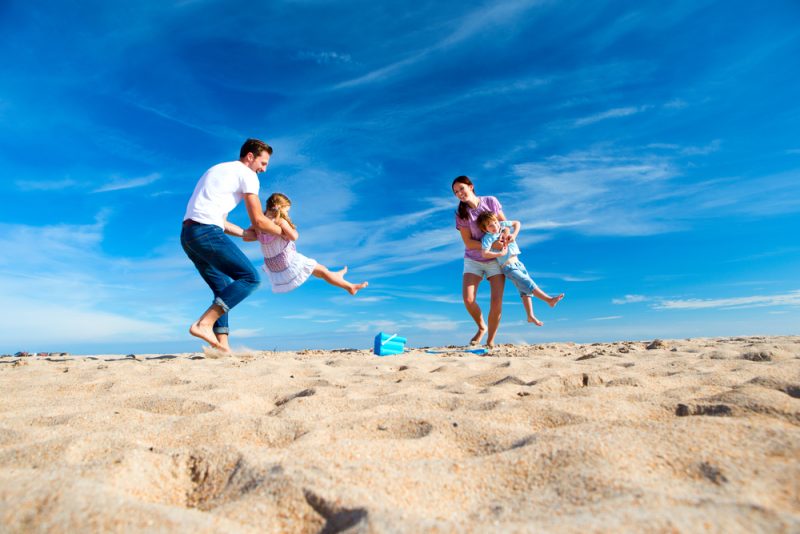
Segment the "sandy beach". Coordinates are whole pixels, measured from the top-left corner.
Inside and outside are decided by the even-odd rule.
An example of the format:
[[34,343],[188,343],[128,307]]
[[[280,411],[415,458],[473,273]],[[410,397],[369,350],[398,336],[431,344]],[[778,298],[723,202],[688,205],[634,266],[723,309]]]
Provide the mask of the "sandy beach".
[[204,357],[204,353],[81,357],[0,357],[0,517],[4,532],[491,532],[800,532],[800,337],[750,337],[581,344],[564,343],[499,347],[485,357],[449,349],[444,355],[413,348],[403,355],[378,357],[365,350],[249,352],[221,358]]

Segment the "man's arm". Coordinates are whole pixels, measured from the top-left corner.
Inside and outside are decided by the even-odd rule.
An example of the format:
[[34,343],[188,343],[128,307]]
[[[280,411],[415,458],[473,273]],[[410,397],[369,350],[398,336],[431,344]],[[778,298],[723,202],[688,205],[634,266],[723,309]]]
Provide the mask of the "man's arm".
[[245,237],[245,230],[237,225],[225,220],[224,223],[224,232],[229,235],[236,237],[243,238]]
[[284,219],[280,219],[278,224],[282,231],[282,237],[287,240],[292,241],[296,241],[299,235],[296,229],[291,227],[291,225]]
[[251,223],[251,229],[259,231],[263,233],[269,233],[279,235],[283,234],[282,228],[268,218],[262,213],[260,201],[257,195],[252,193],[246,193],[244,197],[245,206]]

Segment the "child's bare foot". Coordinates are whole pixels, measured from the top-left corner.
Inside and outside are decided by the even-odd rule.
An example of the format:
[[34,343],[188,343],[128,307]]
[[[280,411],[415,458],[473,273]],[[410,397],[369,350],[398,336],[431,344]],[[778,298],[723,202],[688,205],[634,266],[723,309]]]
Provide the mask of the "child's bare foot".
[[565,295],[563,293],[549,299],[548,302],[551,307],[555,307],[558,302],[563,299]]
[[542,326],[544,324],[534,316],[529,316],[528,318],[528,322],[531,323],[533,323],[538,326]]
[[359,284],[351,284],[351,288],[348,288],[348,292],[352,295],[356,295],[357,292],[362,289],[367,287],[369,283],[365,281]]
[[476,345],[480,344],[481,340],[486,333],[487,329],[485,325],[480,325],[477,332],[470,340],[470,345]]
[[198,322],[191,325],[189,331],[190,334],[203,340],[213,347],[222,350],[224,350],[220,344],[211,326],[205,326]]
[[336,273],[338,275],[342,277],[342,279],[347,272],[349,267],[345,266],[342,269]]

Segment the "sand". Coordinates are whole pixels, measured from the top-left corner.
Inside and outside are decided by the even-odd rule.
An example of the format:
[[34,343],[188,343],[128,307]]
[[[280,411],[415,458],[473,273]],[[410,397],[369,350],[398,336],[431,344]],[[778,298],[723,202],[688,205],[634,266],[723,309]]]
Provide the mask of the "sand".
[[648,350],[649,342],[499,346],[489,357],[457,352],[435,355],[416,348],[400,356],[378,357],[367,351],[248,352],[215,359],[196,354],[78,357],[0,357],[0,531],[14,532],[506,532],[800,532],[800,336],[665,340]]

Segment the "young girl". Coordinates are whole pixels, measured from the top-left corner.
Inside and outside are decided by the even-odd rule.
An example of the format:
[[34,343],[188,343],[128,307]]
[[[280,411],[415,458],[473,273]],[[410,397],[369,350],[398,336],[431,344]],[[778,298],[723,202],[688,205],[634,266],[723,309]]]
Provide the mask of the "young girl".
[[330,284],[344,289],[353,295],[367,286],[368,282],[354,284],[345,280],[344,276],[347,271],[347,266],[337,272],[332,272],[315,260],[306,257],[296,251],[295,242],[298,237],[298,233],[288,214],[291,206],[291,202],[288,197],[280,193],[274,193],[267,199],[265,215],[281,228],[281,235],[258,232],[258,237],[264,257],[265,269],[269,276],[272,286],[272,291],[276,293],[283,293],[288,292],[300,286],[312,275],[323,279]]

